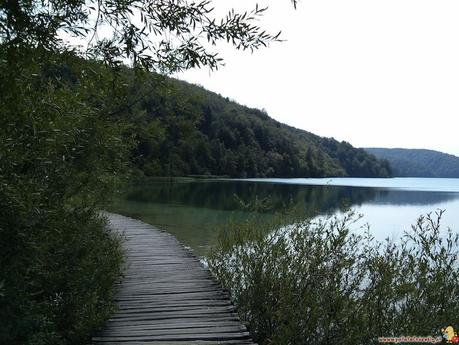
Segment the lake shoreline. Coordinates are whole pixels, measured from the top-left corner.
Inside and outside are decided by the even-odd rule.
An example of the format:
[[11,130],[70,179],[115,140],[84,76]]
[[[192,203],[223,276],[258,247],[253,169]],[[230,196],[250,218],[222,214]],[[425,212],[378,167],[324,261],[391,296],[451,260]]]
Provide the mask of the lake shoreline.
[[[455,191],[459,180],[394,178],[384,179],[385,183],[400,183],[388,188],[359,186],[359,182],[377,182],[377,179],[351,179],[355,186],[342,186],[326,184],[330,179],[322,179],[322,185],[298,184],[298,180],[288,179],[277,180],[267,179],[257,182],[247,179],[200,179],[188,178],[150,178],[131,182],[113,203],[109,210],[134,217],[155,225],[175,235],[179,240],[192,248],[199,255],[204,256],[215,243],[219,232],[230,222],[240,222],[250,217],[256,216],[268,220],[287,207],[293,207],[307,218],[323,215],[328,216],[338,214],[343,210],[352,209],[364,215],[362,222],[370,223],[372,232],[379,238],[397,237],[414,223],[420,215],[446,208],[444,225],[453,228],[459,228],[459,193]],[[439,191],[425,190],[425,183],[437,183],[436,189],[449,191]],[[393,188],[410,181],[413,183],[412,188]]]

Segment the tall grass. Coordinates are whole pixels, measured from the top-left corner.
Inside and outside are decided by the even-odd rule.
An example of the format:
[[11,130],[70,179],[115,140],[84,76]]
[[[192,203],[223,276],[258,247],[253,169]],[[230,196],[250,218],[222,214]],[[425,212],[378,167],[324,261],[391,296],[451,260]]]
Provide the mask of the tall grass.
[[261,344],[367,344],[376,342],[378,336],[429,335],[439,336],[441,328],[450,324],[459,326],[459,296],[458,235],[449,229],[440,231],[441,212],[419,217],[418,222],[397,241],[376,241],[368,231],[358,234],[351,230],[351,225],[356,219],[356,214],[349,213],[341,217],[318,221],[297,221],[289,226],[281,226],[289,220],[284,217],[270,224],[262,223],[255,218],[242,223],[229,225],[222,233],[218,243],[209,256],[209,267],[213,273],[231,293],[240,313],[241,318],[246,321],[255,341]]

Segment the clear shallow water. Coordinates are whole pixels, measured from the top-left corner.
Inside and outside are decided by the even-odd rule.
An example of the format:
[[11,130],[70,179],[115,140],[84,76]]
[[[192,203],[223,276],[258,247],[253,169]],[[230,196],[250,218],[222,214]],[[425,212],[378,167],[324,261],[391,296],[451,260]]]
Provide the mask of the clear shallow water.
[[251,212],[240,203],[249,205],[260,201],[271,209],[267,212],[260,215],[267,218],[272,217],[275,211],[283,208],[288,204],[294,205],[306,218],[321,215],[333,215],[349,207],[364,215],[363,219],[355,225],[356,231],[367,222],[370,226],[372,233],[380,240],[388,237],[397,238],[415,222],[419,215],[442,209],[446,210],[442,224],[459,232],[459,179],[443,179],[401,178],[387,179],[329,178],[327,179],[246,179],[242,180],[212,179],[180,179],[176,180],[162,179],[151,179],[130,184],[109,209],[141,219],[173,234],[184,243],[194,249],[197,254],[205,255],[209,247],[215,242],[219,229],[228,222],[242,220]]

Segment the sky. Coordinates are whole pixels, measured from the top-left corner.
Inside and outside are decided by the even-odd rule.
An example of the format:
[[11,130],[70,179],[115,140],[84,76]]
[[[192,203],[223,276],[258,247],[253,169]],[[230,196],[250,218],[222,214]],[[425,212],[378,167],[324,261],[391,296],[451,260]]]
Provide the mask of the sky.
[[[296,11],[288,0],[259,0],[258,5],[269,5],[269,9],[258,24],[274,33],[281,30],[285,42],[273,43],[267,48],[252,53],[239,51],[222,44],[216,48],[225,60],[225,66],[211,73],[207,68],[187,71],[174,77],[194,83],[248,106],[266,110],[270,116],[284,123],[324,136],[347,141],[358,147],[393,147],[434,149],[459,156],[458,126],[456,126],[459,110],[459,0],[300,0]],[[255,0],[215,0],[216,13],[226,13],[227,9],[246,10],[254,8]]]

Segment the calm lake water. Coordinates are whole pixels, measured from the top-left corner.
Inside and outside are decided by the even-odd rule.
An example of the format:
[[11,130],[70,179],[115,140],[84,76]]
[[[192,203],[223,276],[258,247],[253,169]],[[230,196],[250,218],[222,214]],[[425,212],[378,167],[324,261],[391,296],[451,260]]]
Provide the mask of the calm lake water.
[[269,208],[268,212],[263,212],[262,217],[271,217],[276,210],[282,209],[287,205],[294,205],[305,218],[317,216],[338,214],[349,207],[364,215],[363,219],[354,225],[357,232],[367,222],[374,236],[381,240],[387,237],[396,239],[415,222],[419,215],[441,209],[446,210],[442,223],[444,228],[450,227],[459,232],[459,179],[409,178],[375,179],[353,178],[299,179],[240,179],[236,180],[214,179],[186,179],[151,179],[130,184],[110,208],[113,211],[140,219],[172,233],[181,241],[192,248],[199,255],[205,255],[208,249],[215,241],[219,230],[226,223],[232,220],[236,221],[245,219],[251,212],[251,205],[261,203]]

